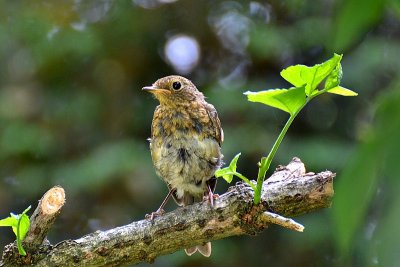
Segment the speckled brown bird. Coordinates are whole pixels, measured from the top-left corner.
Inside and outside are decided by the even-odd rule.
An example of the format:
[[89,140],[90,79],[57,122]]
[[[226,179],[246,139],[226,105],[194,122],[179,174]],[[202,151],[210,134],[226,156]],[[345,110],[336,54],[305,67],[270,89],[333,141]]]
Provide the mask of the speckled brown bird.
[[[202,200],[205,196],[209,198],[211,205],[213,205],[213,193],[217,180],[213,177],[215,172],[222,164],[221,144],[223,140],[223,131],[216,110],[213,105],[206,102],[204,96],[190,80],[180,76],[167,76],[156,81],[152,86],[145,87],[142,89],[153,94],[160,104],[155,110],[151,130],[150,147],[152,159],[157,175],[165,181],[169,189],[169,193],[157,211],[151,214],[151,219],[163,213],[163,208],[171,195],[179,206],[186,206]],[[209,243],[184,250],[189,256],[198,251],[205,256],[211,256],[211,244]]]

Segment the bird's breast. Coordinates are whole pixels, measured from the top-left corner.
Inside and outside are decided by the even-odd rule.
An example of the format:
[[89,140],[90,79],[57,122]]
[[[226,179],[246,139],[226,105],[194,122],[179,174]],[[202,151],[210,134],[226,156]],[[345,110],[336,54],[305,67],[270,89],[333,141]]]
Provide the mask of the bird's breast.
[[152,137],[165,136],[170,136],[178,139],[184,136],[188,136],[197,135],[201,138],[211,137],[214,130],[211,122],[206,110],[204,108],[194,107],[189,106],[176,109],[167,108],[161,107],[156,110],[154,116],[152,126]]
[[171,109],[159,107],[155,112],[152,125],[152,134],[150,147],[153,162],[158,175],[173,188],[177,189],[181,192],[185,191],[195,195],[202,195],[205,189],[205,182],[213,176],[216,169],[220,167],[222,157],[219,144],[215,138],[215,131],[206,110],[198,107],[194,109]]
[[196,134],[191,136],[185,136],[180,138],[176,138],[171,136],[161,137],[156,137],[152,138],[151,147],[151,154],[156,171],[159,176],[172,187],[182,191],[186,191],[196,195],[202,194],[205,189],[205,182],[211,178],[214,174],[215,170],[219,168],[221,164],[221,157],[222,157],[218,143],[214,139],[206,138],[201,138]]

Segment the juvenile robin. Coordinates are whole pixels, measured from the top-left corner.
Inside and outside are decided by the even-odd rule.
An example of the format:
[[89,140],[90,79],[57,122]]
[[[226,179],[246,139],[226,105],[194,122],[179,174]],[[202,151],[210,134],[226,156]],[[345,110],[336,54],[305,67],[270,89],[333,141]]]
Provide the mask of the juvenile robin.
[[[171,195],[179,206],[186,206],[201,201],[206,196],[213,206],[213,193],[217,180],[213,177],[215,172],[222,164],[221,144],[223,140],[223,131],[216,111],[213,105],[206,102],[204,96],[190,80],[180,76],[168,76],[158,80],[151,86],[143,87],[144,90],[153,94],[160,104],[155,110],[151,128],[150,148],[152,160],[157,174],[168,186],[169,192],[158,210],[150,215],[151,219],[162,214],[164,207]],[[190,256],[197,251],[207,257],[211,255],[211,242],[202,245],[185,249],[186,254]]]

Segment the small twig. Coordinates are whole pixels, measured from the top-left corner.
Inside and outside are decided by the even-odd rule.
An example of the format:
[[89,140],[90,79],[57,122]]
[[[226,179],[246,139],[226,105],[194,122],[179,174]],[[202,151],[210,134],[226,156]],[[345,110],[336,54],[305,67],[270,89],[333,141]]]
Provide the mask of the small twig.
[[276,224],[289,229],[300,232],[303,232],[304,228],[304,226],[291,219],[284,217],[274,213],[270,212],[266,212],[262,213],[258,218],[259,221],[266,224]]

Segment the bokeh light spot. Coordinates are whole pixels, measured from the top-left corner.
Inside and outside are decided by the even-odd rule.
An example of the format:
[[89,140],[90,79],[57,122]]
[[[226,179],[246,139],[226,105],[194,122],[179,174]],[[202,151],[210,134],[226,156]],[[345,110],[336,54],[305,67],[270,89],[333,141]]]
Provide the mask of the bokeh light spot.
[[184,35],[177,35],[170,38],[167,42],[165,46],[164,52],[168,63],[175,69],[175,71],[181,74],[187,74],[191,72],[195,68],[199,61],[200,57],[200,48],[198,43],[196,39],[192,37]]

